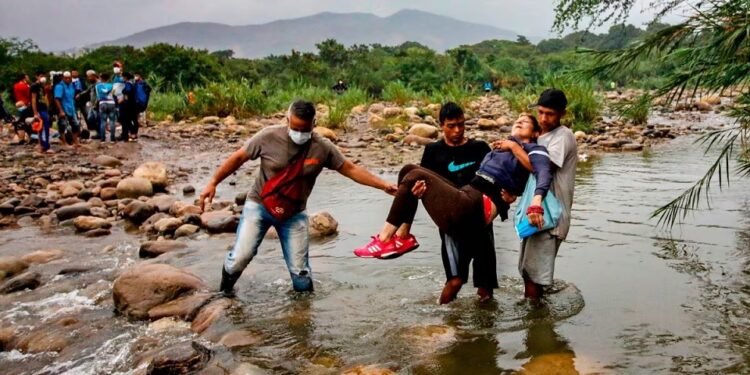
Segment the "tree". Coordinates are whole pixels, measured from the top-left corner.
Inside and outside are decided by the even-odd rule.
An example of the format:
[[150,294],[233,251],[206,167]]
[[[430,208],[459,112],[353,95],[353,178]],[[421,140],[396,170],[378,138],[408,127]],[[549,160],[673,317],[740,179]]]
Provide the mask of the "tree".
[[531,43],[526,37],[522,35],[518,35],[517,38],[516,42],[519,44],[524,45],[531,45]]
[[[627,47],[611,51],[593,53],[595,67],[586,71],[588,75],[611,74],[627,69],[636,69],[643,61],[658,58],[665,64],[672,64],[678,68],[668,72],[665,83],[659,87],[658,94],[666,97],[668,101],[678,100],[687,95],[693,96],[699,88],[715,93],[748,86],[750,81],[750,2],[746,0],[719,0],[694,2],[686,0],[653,0],[651,5],[656,11],[655,22],[668,12],[680,9],[693,10],[681,23],[666,27],[658,27],[658,31]],[[734,124],[726,129],[710,132],[701,137],[698,141],[708,150],[717,149],[719,154],[702,178],[676,198],[653,213],[653,217],[658,217],[659,223],[671,226],[701,205],[703,199],[709,200],[711,184],[718,175],[720,188],[727,183],[730,176],[730,160],[735,159],[738,164],[736,174],[743,178],[750,174],[750,95],[746,91],[736,98],[737,106],[729,113],[735,120]],[[584,20],[589,20],[589,26],[599,26],[612,20],[621,21],[629,14],[637,0],[558,0],[553,28],[560,31],[570,27],[577,29]]]

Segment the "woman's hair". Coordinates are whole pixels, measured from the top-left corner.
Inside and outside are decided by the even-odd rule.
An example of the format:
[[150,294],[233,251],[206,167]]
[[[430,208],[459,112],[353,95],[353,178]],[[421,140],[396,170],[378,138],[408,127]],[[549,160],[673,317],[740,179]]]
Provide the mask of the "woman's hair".
[[536,132],[541,132],[542,130],[541,126],[539,125],[538,121],[535,116],[530,113],[524,113],[526,112],[519,114],[519,117],[526,117],[531,121],[533,126],[533,130]]
[[102,73],[100,76],[101,79],[105,81],[108,81],[110,79],[110,75],[107,73]]

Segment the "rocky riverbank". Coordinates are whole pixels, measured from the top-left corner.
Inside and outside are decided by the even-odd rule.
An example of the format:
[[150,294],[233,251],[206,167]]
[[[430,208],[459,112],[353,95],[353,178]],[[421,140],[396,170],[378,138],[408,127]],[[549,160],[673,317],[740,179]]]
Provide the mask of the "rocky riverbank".
[[[186,256],[192,242],[235,231],[246,194],[241,193],[232,201],[216,201],[205,214],[197,205],[196,195],[202,187],[190,185],[196,175],[209,175],[222,158],[263,127],[280,122],[284,115],[245,120],[211,117],[189,121],[152,123],[143,129],[140,143],[101,144],[93,141],[78,150],[40,156],[29,146],[0,145],[0,229],[8,237],[16,230],[38,230],[40,241],[0,258],[0,310],[11,311],[19,303],[35,303],[34,290],[48,288],[69,302],[85,296],[84,306],[107,306],[120,324],[146,325],[150,329],[125,356],[131,361],[122,366],[147,374],[203,372],[208,373],[259,373],[257,369],[231,361],[229,349],[249,347],[263,339],[263,333],[237,329],[231,323],[234,302],[217,296],[213,284],[182,268],[163,263],[165,258]],[[354,108],[345,129],[315,128],[322,135],[332,140],[350,159],[374,169],[393,170],[408,162],[418,162],[423,146],[439,138],[436,105],[397,106],[385,102]],[[0,331],[0,351],[23,354],[54,353],[57,357],[46,362],[56,363],[76,355],[86,340],[114,340],[113,315],[94,309],[76,313],[61,312],[36,322],[3,321]],[[590,134],[576,132],[582,158],[594,152],[637,151],[678,136],[705,131],[705,117],[723,108],[722,99],[680,110],[660,108],[654,122],[638,126],[603,117]],[[482,97],[469,105],[468,136],[490,142],[508,135],[513,120],[507,103],[499,96]],[[330,214],[322,212],[310,216],[312,238],[321,239],[337,234],[338,224]],[[78,249],[67,248],[65,238],[75,238],[69,242],[95,244],[96,262],[80,260]],[[110,237],[135,239],[139,245],[119,253]],[[387,369],[366,366],[351,369],[351,373],[390,373]],[[170,341],[159,335],[168,330],[183,339]],[[416,330],[409,335],[430,338],[436,333]],[[319,359],[323,365],[337,366],[336,360]],[[329,110],[322,105],[318,110],[324,119]],[[53,235],[60,243],[45,243]],[[251,163],[249,174],[258,167]],[[444,327],[435,328],[443,336]],[[236,183],[236,176],[226,183]]]

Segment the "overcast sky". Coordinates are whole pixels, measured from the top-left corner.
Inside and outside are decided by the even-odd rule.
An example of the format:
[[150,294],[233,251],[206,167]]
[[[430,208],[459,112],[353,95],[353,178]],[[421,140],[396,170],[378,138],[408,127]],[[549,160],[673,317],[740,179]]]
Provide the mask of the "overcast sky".
[[[6,38],[10,37],[31,38],[44,50],[58,51],[123,37],[146,29],[185,21],[216,22],[234,25],[256,24],[310,15],[324,11],[337,12],[366,12],[384,17],[404,8],[418,9],[467,21],[486,24],[511,30],[526,36],[549,37],[555,0],[413,0],[409,1],[383,0],[376,1],[354,0],[137,0],[0,0],[0,36]],[[645,5],[641,5],[633,13],[630,22],[640,26],[650,19],[651,14]],[[641,0],[646,5],[651,0]]]

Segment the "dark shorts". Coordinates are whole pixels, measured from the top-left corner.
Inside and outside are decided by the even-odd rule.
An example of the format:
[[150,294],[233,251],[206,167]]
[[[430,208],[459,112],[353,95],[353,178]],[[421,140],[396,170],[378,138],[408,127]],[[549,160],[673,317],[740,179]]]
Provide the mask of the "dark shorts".
[[65,133],[69,129],[76,134],[80,132],[80,124],[76,116],[71,116],[67,115],[58,119],[58,130],[61,134]]
[[468,282],[470,264],[473,268],[473,282],[475,287],[479,288],[494,289],[498,287],[496,268],[496,259],[494,245],[494,235],[491,225],[485,229],[461,239],[454,238],[441,231],[440,235],[442,240],[441,253],[447,281],[458,276],[464,284]]

